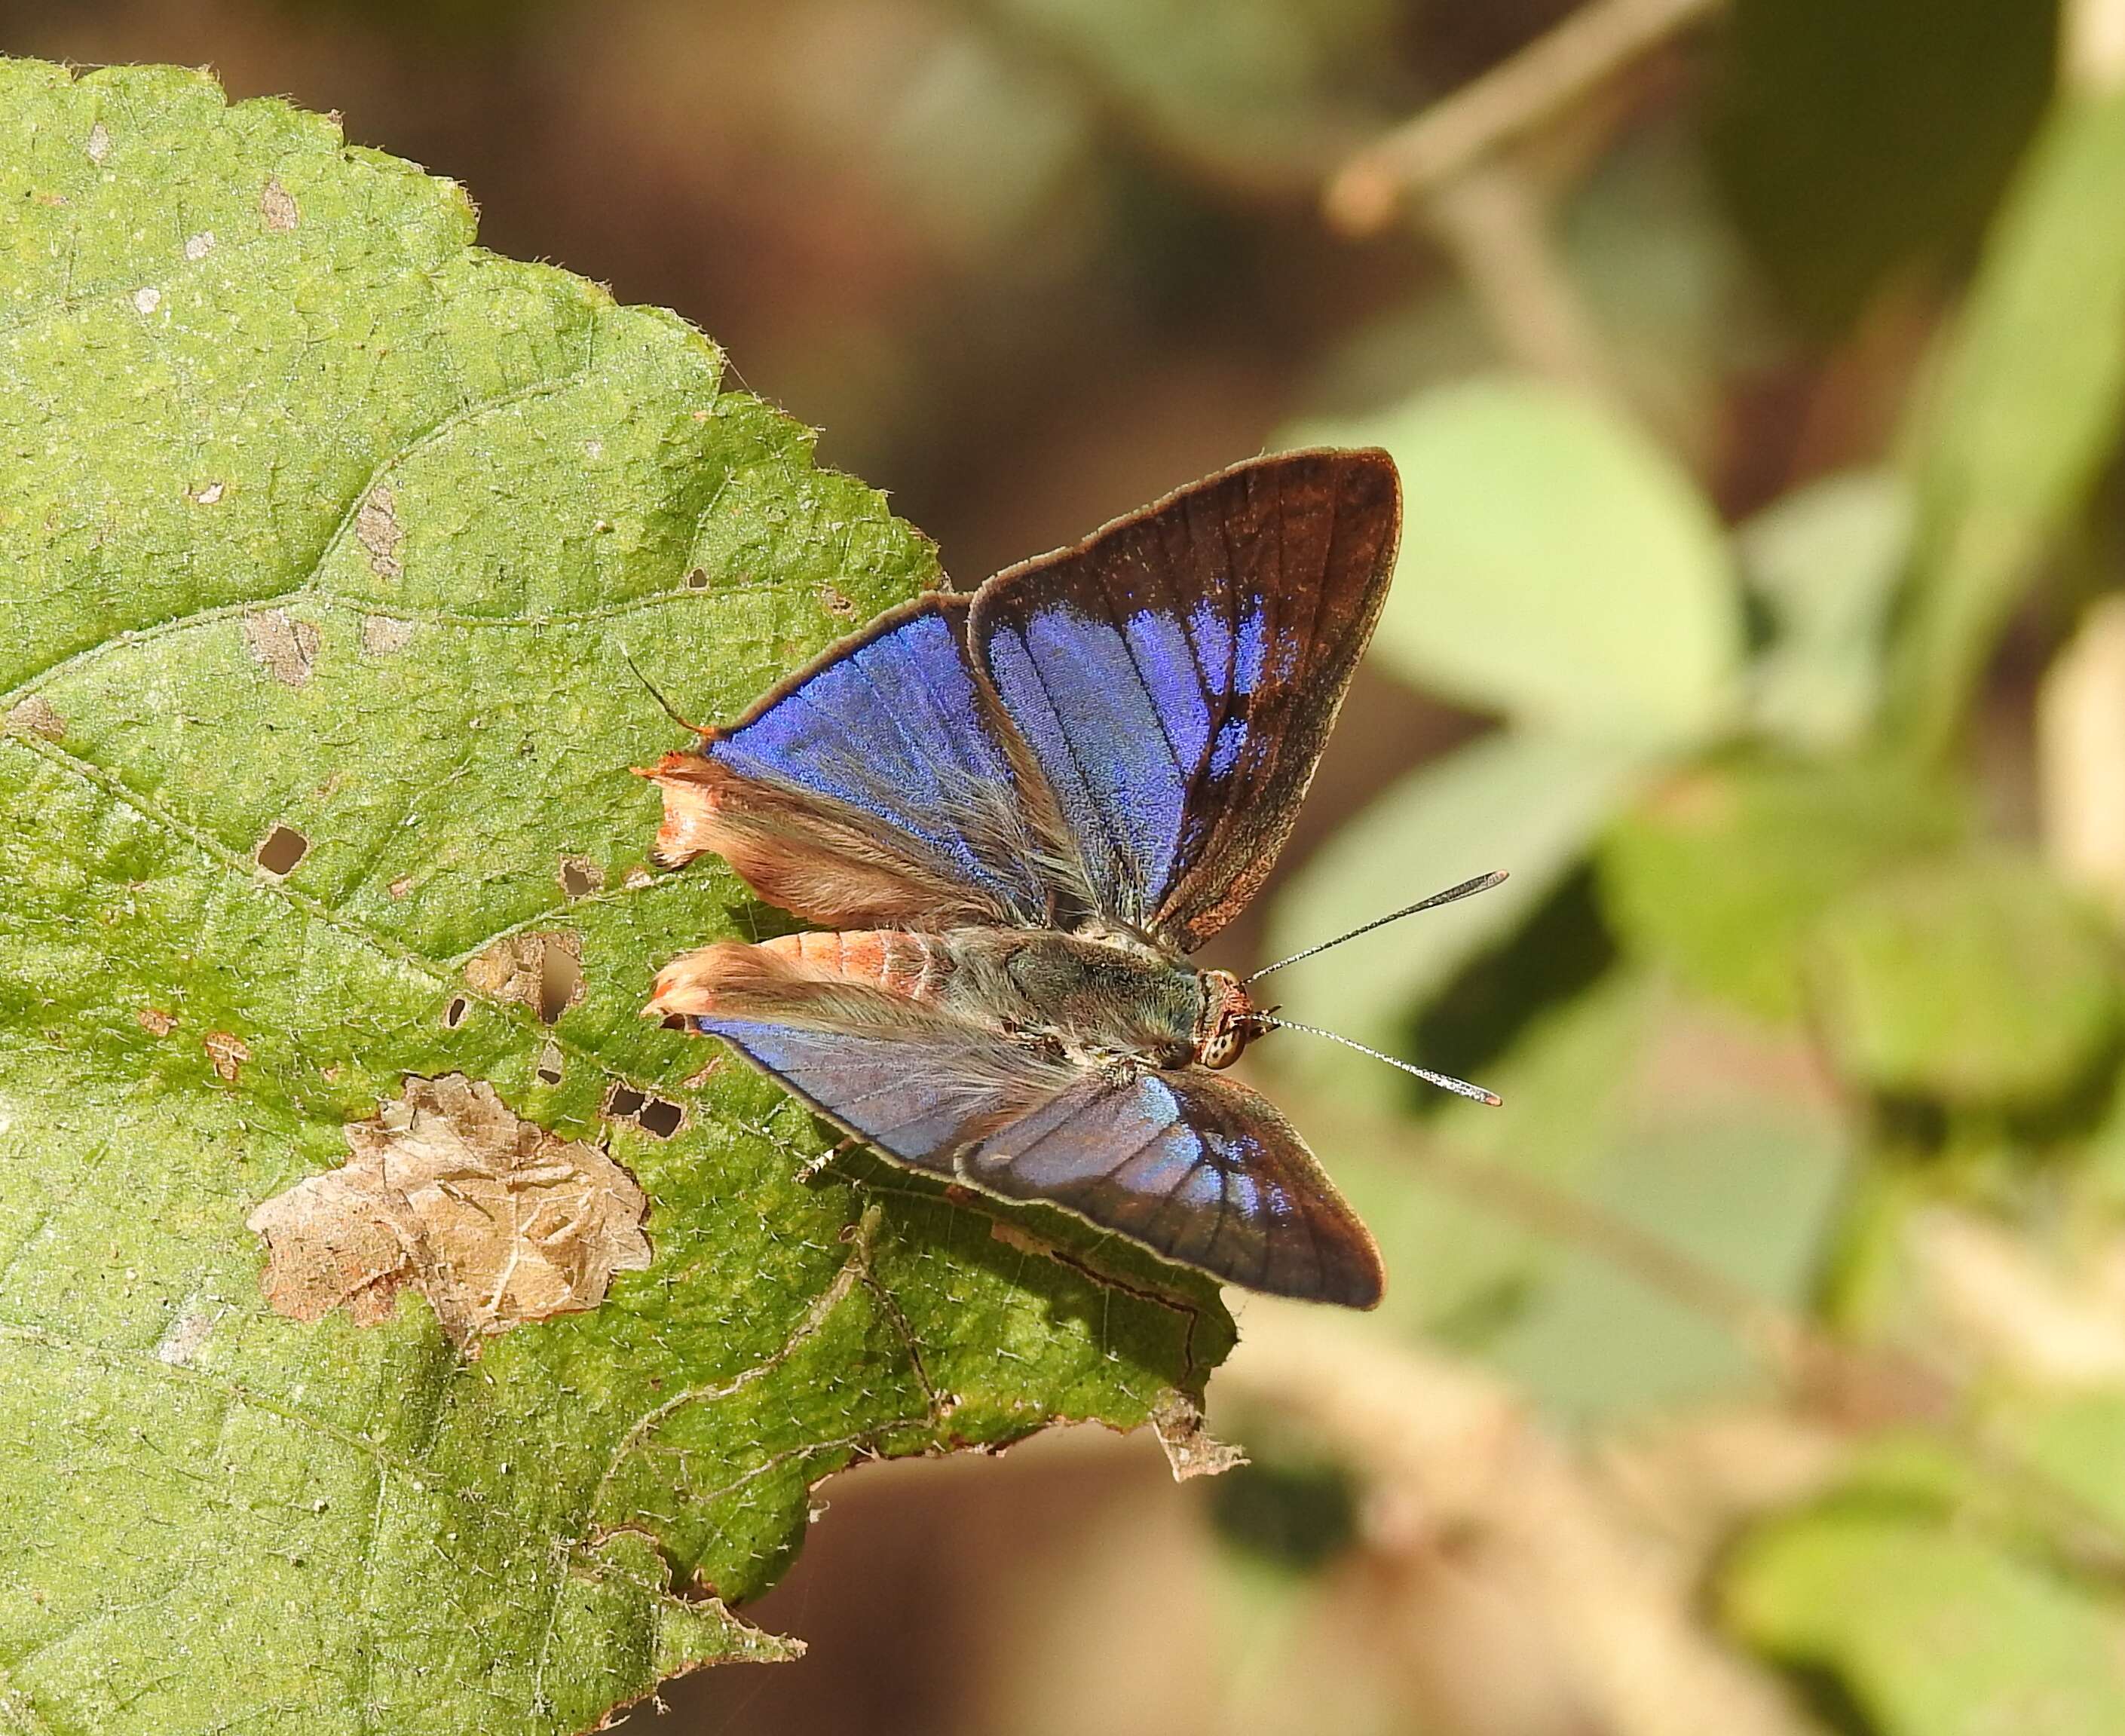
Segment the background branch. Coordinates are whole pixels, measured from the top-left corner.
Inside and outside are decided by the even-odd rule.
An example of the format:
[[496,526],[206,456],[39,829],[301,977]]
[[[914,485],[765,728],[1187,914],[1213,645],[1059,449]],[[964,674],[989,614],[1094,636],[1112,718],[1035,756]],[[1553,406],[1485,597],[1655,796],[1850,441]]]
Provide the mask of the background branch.
[[1351,157],[1330,182],[1323,203],[1331,224],[1352,235],[1369,234],[1386,226],[1405,202],[1435,193],[1495,150],[1576,100],[1684,27],[1716,10],[1722,0],[1595,0],[1503,62]]

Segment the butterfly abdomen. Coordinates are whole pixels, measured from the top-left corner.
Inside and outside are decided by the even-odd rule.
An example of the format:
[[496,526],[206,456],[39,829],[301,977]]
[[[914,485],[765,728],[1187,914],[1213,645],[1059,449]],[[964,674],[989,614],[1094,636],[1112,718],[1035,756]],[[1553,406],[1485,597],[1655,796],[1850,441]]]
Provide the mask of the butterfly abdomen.
[[761,948],[815,976],[862,984],[921,1002],[936,998],[951,974],[953,962],[943,938],[892,929],[842,932],[804,932],[762,942]]

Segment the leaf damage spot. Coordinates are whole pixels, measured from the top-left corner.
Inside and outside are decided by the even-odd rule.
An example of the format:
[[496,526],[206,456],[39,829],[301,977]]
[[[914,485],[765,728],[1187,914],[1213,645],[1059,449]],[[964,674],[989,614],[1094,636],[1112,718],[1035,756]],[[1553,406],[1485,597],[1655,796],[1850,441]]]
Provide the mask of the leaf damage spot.
[[682,1106],[617,1082],[610,1087],[601,1112],[612,1120],[634,1125],[653,1138],[667,1139],[686,1125],[686,1112]]
[[153,1348],[158,1361],[169,1366],[189,1367],[227,1309],[224,1305],[190,1306],[178,1316]]
[[285,824],[276,824],[258,846],[255,857],[261,868],[275,877],[285,876],[301,861],[309,848],[309,840],[300,832]]
[[92,125],[85,144],[85,153],[92,164],[101,167],[111,153],[112,144],[111,134],[103,123],[99,120]]
[[542,1050],[535,1067],[535,1075],[540,1082],[550,1086],[560,1084],[563,1077],[563,1056],[557,1044],[549,1041]]
[[196,491],[191,493],[189,498],[197,503],[210,506],[218,503],[224,492],[224,484],[219,480],[208,484]]
[[276,176],[268,179],[261,194],[259,209],[266,227],[269,231],[284,233],[294,230],[299,223],[299,212],[296,201]]
[[822,584],[819,588],[818,596],[822,605],[831,614],[844,618],[852,617],[856,611],[856,606],[846,595],[832,584]]
[[690,589],[700,590],[706,589],[709,583],[709,576],[704,568],[696,567],[689,571],[686,576],[686,583]]
[[681,1106],[665,1099],[652,1097],[643,1106],[636,1117],[638,1124],[645,1132],[659,1139],[669,1139],[685,1125],[685,1111]]
[[583,999],[585,991],[580,965],[580,939],[572,933],[550,936],[544,952],[537,1011],[541,1021],[550,1026],[557,1021],[567,1007]]
[[237,1081],[241,1066],[251,1059],[251,1051],[246,1041],[238,1035],[224,1031],[210,1031],[202,1040],[202,1045],[216,1074],[225,1083],[233,1083]]
[[410,875],[402,875],[390,882],[387,889],[389,895],[394,900],[403,900],[410,896],[414,888],[413,877]]
[[446,1029],[455,1029],[462,1023],[469,1007],[469,1002],[464,996],[459,995],[452,998],[446,1006],[442,1017],[442,1022]]
[[34,735],[56,741],[64,738],[67,727],[66,719],[40,695],[33,694],[16,704],[6,715],[7,733],[19,736]]
[[378,614],[364,616],[360,630],[360,647],[365,654],[375,657],[390,656],[403,650],[412,641],[415,632],[414,621]]
[[565,856],[559,860],[558,879],[564,896],[571,899],[579,899],[602,890],[605,884],[605,874],[601,866],[587,856]]
[[163,294],[159,288],[148,285],[136,290],[132,297],[132,303],[137,312],[143,315],[150,315],[156,312],[162,302]]
[[398,554],[403,533],[396,516],[394,495],[388,484],[379,482],[370,490],[358,509],[355,522],[356,538],[366,553],[371,569],[380,578],[393,580],[402,576],[403,568]]
[[319,632],[314,623],[294,617],[280,609],[250,611],[244,616],[243,633],[251,656],[276,680],[290,687],[301,687],[312,677],[319,644]]
[[544,1024],[554,1024],[568,1007],[582,1000],[585,993],[580,964],[580,936],[565,932],[520,933],[499,940],[467,961],[463,973],[469,986],[483,997],[530,1006]]
[[1151,1425],[1166,1453],[1176,1482],[1185,1482],[1198,1477],[1218,1474],[1248,1464],[1248,1457],[1241,1448],[1217,1440],[1208,1432],[1203,1413],[1194,1401],[1178,1389],[1169,1389],[1151,1412]]
[[167,1011],[151,1006],[139,1008],[135,1016],[138,1023],[143,1030],[155,1037],[165,1036],[175,1026],[175,1019]]
[[564,1139],[513,1113],[489,1084],[452,1073],[434,1079],[412,1077],[375,1116],[343,1129],[352,1154],[342,1168],[309,1178],[257,1208],[247,1226],[266,1240],[269,1260],[261,1283],[269,1305],[287,1318],[311,1322],[340,1307],[361,1326],[388,1319],[398,1287],[409,1283],[427,1298],[445,1333],[464,1353],[477,1356],[483,1341],[523,1323],[596,1307],[618,1271],[645,1270],[652,1252],[642,1228],[648,1200],[627,1172],[594,1145]]
[[211,231],[201,231],[189,236],[183,245],[183,254],[187,260],[195,262],[204,257],[214,249],[216,238]]

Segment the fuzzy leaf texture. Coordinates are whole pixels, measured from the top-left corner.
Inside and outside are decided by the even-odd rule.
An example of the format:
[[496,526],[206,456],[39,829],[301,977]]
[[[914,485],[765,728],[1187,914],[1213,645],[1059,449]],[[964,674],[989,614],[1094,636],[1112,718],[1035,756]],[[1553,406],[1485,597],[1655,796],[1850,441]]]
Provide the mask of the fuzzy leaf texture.
[[826,1140],[799,1106],[704,1041],[638,1018],[653,967],[676,951],[773,921],[720,865],[648,873],[656,797],[628,771],[680,740],[626,660],[695,717],[720,718],[870,614],[938,580],[931,547],[862,485],[813,468],[807,431],[719,380],[719,352],[674,314],[618,306],[591,282],[478,250],[464,194],[276,101],[229,105],[200,73],[0,68],[0,1731],[576,1732],[680,1668],[791,1651],[728,1612],[772,1583],[799,1546],[814,1484],[858,1459],[1002,1443],[1062,1418],[1133,1426],[1199,1388],[1231,1334],[1213,1288],[1044,1214],[995,1216],[858,1156],[805,1176]]

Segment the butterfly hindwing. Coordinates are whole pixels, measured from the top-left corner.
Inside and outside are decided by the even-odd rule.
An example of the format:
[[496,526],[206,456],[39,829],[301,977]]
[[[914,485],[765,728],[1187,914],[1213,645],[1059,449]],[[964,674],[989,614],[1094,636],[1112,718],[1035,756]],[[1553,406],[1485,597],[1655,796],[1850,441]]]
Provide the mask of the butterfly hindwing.
[[1265,1099],[1241,1084],[1199,1067],[1110,1076],[1088,1072],[959,1156],[960,1177],[1009,1199],[1048,1201],[1171,1258],[1255,1290],[1364,1308],[1377,1304],[1384,1278],[1371,1236],[1333,1187],[1295,1131]]
[[1391,460],[1374,451],[1312,451],[1264,457],[1206,479],[1065,550],[997,575],[975,595],[970,625],[975,653],[1049,786],[1104,913],[1138,932],[1189,951],[1226,924],[1258,889],[1288,833],[1387,591],[1399,522],[1398,487]]
[[1044,1200],[1169,1258],[1258,1290],[1364,1307],[1378,1301],[1383,1281],[1371,1238],[1285,1120],[1258,1094],[1200,1068],[1089,1067],[869,983],[822,979],[766,947],[727,941],[688,955],[667,969],[652,1011],[684,1012],[700,1031],[721,1037],[827,1119],[897,1162],[1011,1200]]

